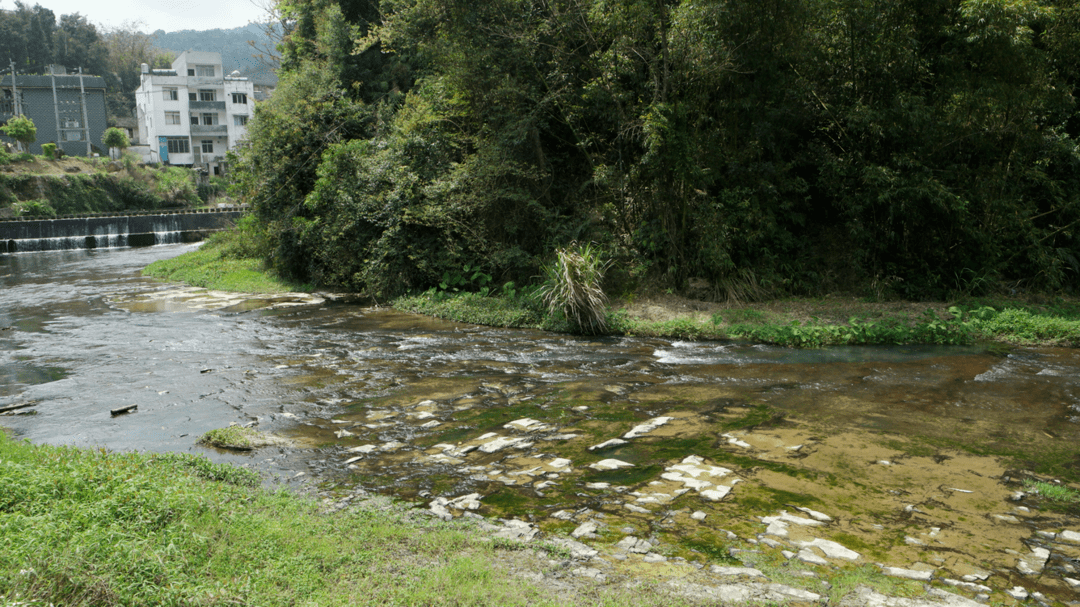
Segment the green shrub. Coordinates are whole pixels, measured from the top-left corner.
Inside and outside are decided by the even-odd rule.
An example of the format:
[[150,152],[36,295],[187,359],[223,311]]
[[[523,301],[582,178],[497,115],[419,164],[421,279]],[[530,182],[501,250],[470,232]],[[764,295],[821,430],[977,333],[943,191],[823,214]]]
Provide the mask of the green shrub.
[[0,165],[5,165],[11,163],[12,159],[11,155],[2,147],[0,147]]
[[603,332],[606,327],[606,315],[607,297],[602,288],[603,275],[611,263],[601,259],[599,252],[588,245],[578,245],[576,243],[567,248],[557,249],[554,263],[541,267],[546,280],[540,292],[551,314],[562,313],[581,332],[589,334]]
[[52,160],[56,158],[57,144],[53,143],[46,143],[42,145],[42,157],[49,160]]
[[157,174],[157,182],[155,186],[155,191],[165,202],[175,204],[197,204],[199,200],[195,183],[195,176],[192,171],[179,167],[168,167]]
[[12,205],[15,215],[21,217],[54,217],[58,214],[47,200],[41,199],[39,200],[30,200],[16,203]]

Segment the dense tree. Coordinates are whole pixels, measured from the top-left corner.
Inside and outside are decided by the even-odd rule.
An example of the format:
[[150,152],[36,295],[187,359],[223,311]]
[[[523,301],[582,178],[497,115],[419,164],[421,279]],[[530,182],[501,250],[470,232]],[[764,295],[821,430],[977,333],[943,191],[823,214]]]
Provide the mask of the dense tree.
[[278,4],[289,30],[281,47],[284,98],[257,111],[239,173],[274,241],[277,266],[300,277],[386,294],[431,286],[447,268],[478,265],[501,279],[528,280],[551,250],[577,238],[597,241],[631,273],[680,289],[693,277],[709,279],[716,297],[752,297],[766,292],[889,291],[914,298],[1010,283],[1039,289],[1075,289],[1080,268],[1080,156],[1074,138],[1080,128],[1073,97],[1080,79],[1075,57],[1080,45],[1080,5],[1074,0],[490,0],[292,0]]

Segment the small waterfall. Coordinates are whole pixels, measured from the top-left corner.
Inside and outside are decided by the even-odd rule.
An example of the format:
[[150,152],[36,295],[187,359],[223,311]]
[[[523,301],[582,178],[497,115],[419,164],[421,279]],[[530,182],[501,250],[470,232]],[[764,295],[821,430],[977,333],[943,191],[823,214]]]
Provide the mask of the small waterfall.
[[155,214],[140,214],[106,217],[99,216],[62,218],[42,220],[20,220],[0,221],[0,254],[6,253],[146,246],[198,241],[210,233],[229,227],[245,211],[237,206],[225,209],[205,210]]

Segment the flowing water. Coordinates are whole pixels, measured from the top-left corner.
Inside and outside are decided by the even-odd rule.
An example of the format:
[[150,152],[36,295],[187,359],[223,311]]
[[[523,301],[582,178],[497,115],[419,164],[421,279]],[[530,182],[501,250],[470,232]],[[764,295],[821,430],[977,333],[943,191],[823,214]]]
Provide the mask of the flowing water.
[[[33,442],[159,451],[188,451],[261,469],[284,482],[310,481],[383,491],[453,516],[469,511],[528,520],[548,530],[571,531],[584,519],[601,520],[597,541],[613,541],[628,531],[662,537],[676,555],[726,557],[727,529],[749,539],[767,530],[760,518],[800,506],[829,513],[836,519],[826,534],[873,560],[938,568],[957,576],[978,568],[998,568],[999,586],[1019,582],[1055,595],[1068,591],[1062,577],[1077,577],[1080,549],[1054,543],[1045,578],[1018,582],[1017,562],[1042,543],[1038,531],[1080,528],[1071,516],[1040,511],[1036,501],[1012,502],[1021,468],[1054,472],[1068,480],[1080,477],[1080,352],[1062,349],[1016,349],[1002,355],[979,347],[865,347],[799,350],[750,345],[629,338],[590,338],[473,326],[310,298],[245,299],[163,284],[138,276],[147,263],[192,249],[192,244],[139,249],[0,255],[0,406],[32,402],[36,405],[0,417],[0,425]],[[293,445],[237,454],[195,446],[201,433],[234,422],[287,437]],[[137,403],[136,413],[112,416],[109,410]],[[810,536],[800,527],[789,531],[792,541]]]

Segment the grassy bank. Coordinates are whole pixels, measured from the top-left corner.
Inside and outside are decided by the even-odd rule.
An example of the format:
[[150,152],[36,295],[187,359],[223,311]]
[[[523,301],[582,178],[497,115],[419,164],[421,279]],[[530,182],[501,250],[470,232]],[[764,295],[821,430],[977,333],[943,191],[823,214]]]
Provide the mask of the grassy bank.
[[[744,306],[698,305],[707,311],[678,311],[679,304],[637,305],[624,301],[606,313],[609,334],[687,339],[739,340],[796,347],[819,347],[835,345],[914,344],[969,344],[982,339],[1020,345],[1080,346],[1080,303],[1057,300],[1048,303],[1014,300],[971,300],[950,304],[881,303],[833,298],[779,300]],[[570,327],[563,318],[547,314],[539,303],[528,298],[430,292],[397,299],[392,304],[399,309],[451,320],[498,326],[564,330]],[[676,308],[675,314],[649,314],[651,308]]]
[[522,566],[530,552],[482,538],[466,524],[449,524],[380,501],[381,507],[356,507],[329,514],[321,513],[318,502],[286,492],[270,492],[256,487],[255,474],[185,454],[122,454],[19,443],[0,434],[0,591],[0,603],[83,605],[457,605],[626,604],[626,596],[554,596],[510,573],[511,566]]
[[[1061,298],[1003,298],[965,299],[952,302],[880,302],[844,297],[790,298],[743,305],[712,304],[666,296],[658,300],[616,302],[606,313],[605,333],[615,335],[716,340],[738,340],[794,347],[820,347],[834,345],[926,344],[962,345],[985,339],[1017,345],[1080,346],[1080,301]],[[262,245],[255,224],[247,218],[233,231],[216,234],[197,251],[149,265],[143,274],[216,290],[257,293],[310,292],[313,286],[285,281],[266,270],[258,252]],[[573,327],[563,314],[549,312],[534,288],[505,288],[492,292],[464,292],[437,290],[398,298],[391,303],[397,309],[454,321],[500,327],[568,331]]]
[[197,250],[170,259],[160,260],[149,265],[143,271],[143,275],[171,281],[184,282],[194,286],[215,290],[234,292],[261,293],[311,292],[312,286],[284,280],[267,270],[261,257],[252,252],[252,247],[257,246],[257,237],[249,233],[252,225],[249,218],[243,218],[238,225],[238,229],[214,234]]

